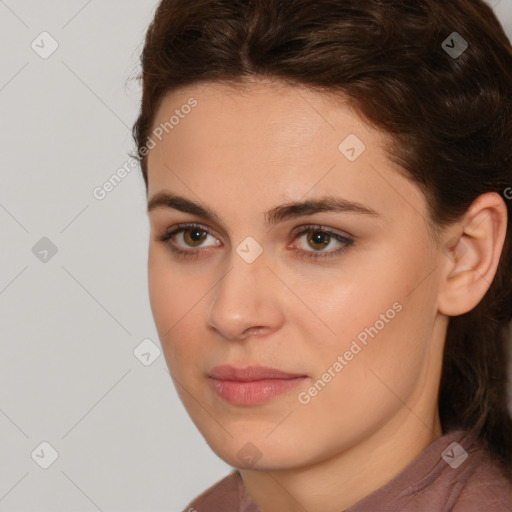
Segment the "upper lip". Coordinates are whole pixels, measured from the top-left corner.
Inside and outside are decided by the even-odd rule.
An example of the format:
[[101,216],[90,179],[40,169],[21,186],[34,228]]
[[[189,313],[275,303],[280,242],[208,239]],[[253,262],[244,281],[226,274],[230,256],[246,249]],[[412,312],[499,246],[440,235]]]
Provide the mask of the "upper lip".
[[307,377],[303,374],[295,374],[286,372],[273,368],[262,366],[235,367],[230,365],[220,365],[212,369],[208,374],[209,377],[221,380],[228,380],[233,381],[246,382],[270,379],[290,379],[302,377]]

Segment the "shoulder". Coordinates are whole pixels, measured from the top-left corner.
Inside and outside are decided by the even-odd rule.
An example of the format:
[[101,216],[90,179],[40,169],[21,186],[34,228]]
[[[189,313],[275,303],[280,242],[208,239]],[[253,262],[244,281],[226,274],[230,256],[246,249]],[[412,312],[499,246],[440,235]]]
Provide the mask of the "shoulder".
[[259,508],[251,500],[246,493],[238,471],[234,471],[207,489],[193,500],[182,512],[261,512]]
[[456,430],[447,433],[427,447],[418,457],[389,482],[349,508],[347,512],[373,512],[377,510],[389,512],[400,510],[411,512],[423,512],[427,510],[434,512],[512,512],[512,483],[504,475],[485,450],[476,436],[464,430]]
[[479,512],[484,509],[496,512],[512,512],[512,482],[505,476],[483,448],[479,441],[475,440],[470,453],[470,463],[462,464],[456,478],[452,475],[452,482],[454,499],[453,512]]
[[412,503],[417,501],[423,505],[432,500],[438,500],[438,509],[453,512],[479,512],[483,511],[504,512],[512,512],[512,482],[503,474],[498,466],[483,447],[478,438],[469,432],[457,431],[448,434],[434,443],[431,447],[437,446],[437,451],[444,449],[434,470],[423,479],[418,493],[412,493]]

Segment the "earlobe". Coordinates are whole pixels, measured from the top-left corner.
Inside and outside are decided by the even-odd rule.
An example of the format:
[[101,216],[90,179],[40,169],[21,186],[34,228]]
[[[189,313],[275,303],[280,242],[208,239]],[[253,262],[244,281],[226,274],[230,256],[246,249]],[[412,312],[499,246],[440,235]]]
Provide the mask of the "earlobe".
[[451,230],[452,238],[445,244],[446,266],[446,275],[441,286],[438,304],[439,313],[449,316],[457,316],[472,310],[482,299],[493,281],[498,265],[505,239],[507,222],[507,208],[501,197],[495,193],[487,193],[478,197],[471,205],[461,222]]

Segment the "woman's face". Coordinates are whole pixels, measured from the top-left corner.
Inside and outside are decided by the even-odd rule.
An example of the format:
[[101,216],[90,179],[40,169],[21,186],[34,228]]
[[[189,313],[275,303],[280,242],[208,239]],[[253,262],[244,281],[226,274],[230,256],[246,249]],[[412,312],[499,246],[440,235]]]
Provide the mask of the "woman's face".
[[[157,113],[148,161],[150,238],[148,267],[151,307],[168,367],[186,411],[213,450],[230,465],[241,468],[271,469],[296,467],[323,461],[373,436],[383,439],[392,432],[437,430],[437,391],[446,323],[436,308],[443,254],[429,238],[425,198],[417,187],[402,176],[386,157],[386,139],[382,133],[364,124],[345,104],[311,90],[262,81],[240,91],[217,83],[188,86],[167,96]],[[248,367],[268,367],[286,374],[259,372]],[[232,366],[224,374],[216,368],[222,365]]]

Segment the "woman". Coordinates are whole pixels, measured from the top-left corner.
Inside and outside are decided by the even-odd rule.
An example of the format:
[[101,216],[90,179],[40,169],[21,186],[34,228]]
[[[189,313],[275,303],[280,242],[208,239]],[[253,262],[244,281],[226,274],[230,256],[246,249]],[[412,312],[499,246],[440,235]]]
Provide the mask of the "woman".
[[147,190],[151,233],[148,264],[151,307],[168,367],[187,412],[213,451],[236,470],[191,502],[185,510],[214,511],[505,511],[512,510],[512,422],[506,401],[508,328],[512,313],[512,264],[510,216],[512,191],[512,47],[490,8],[480,0],[314,0],[163,0],[148,30],[142,57],[143,98],[134,133]]

